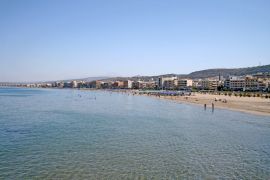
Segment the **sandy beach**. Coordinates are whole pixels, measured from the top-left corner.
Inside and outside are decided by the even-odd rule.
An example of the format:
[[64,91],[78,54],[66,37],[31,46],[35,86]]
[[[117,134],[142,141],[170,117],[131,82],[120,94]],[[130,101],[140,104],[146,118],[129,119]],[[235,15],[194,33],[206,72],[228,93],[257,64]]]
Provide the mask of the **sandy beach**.
[[190,103],[194,104],[201,105],[203,109],[205,103],[207,108],[212,108],[212,103],[214,103],[214,107],[217,108],[221,108],[238,111],[258,115],[263,115],[270,116],[270,99],[263,98],[257,97],[238,97],[232,96],[218,95],[206,94],[194,93],[190,96],[163,96],[159,97],[162,99],[166,99],[175,101],[183,103]]
[[256,115],[270,116],[270,98],[254,97],[250,97],[228,96],[215,94],[201,93],[195,92],[197,93],[191,93],[191,95],[181,96],[160,96],[142,91],[134,90],[109,90],[112,92],[118,92],[131,94],[136,95],[140,95],[147,96],[155,98],[169,100],[181,103],[185,103],[198,105],[202,107],[203,109],[205,104],[207,109],[212,109],[212,103],[214,104],[214,108],[220,108],[225,109],[242,112],[251,114]]

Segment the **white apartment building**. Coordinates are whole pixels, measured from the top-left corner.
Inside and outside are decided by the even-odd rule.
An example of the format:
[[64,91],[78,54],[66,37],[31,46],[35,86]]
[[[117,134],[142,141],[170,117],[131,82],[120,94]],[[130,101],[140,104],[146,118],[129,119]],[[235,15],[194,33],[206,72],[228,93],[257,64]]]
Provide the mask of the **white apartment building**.
[[264,90],[268,88],[267,83],[267,81],[263,79],[258,78],[251,76],[241,77],[234,76],[227,78],[224,82],[224,87],[225,87],[231,90],[255,91],[258,90]]
[[164,83],[166,82],[164,81],[169,81],[166,83],[168,88],[169,85],[169,87],[173,84],[176,79],[177,81],[177,77],[159,77],[158,85],[160,89],[165,89]]
[[78,86],[78,85],[77,81],[72,81],[71,84],[72,89],[73,88],[77,88]]
[[129,80],[124,81],[124,85],[123,83],[124,88],[129,89],[131,89],[133,84],[133,81]]
[[186,89],[192,87],[193,83],[194,82],[190,79],[180,79],[177,81],[177,85],[178,89]]

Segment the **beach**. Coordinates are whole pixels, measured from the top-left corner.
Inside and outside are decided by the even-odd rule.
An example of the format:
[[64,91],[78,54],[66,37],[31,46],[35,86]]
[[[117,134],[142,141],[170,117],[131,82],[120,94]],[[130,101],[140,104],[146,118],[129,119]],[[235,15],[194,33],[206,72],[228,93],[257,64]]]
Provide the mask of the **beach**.
[[231,110],[241,112],[257,115],[270,116],[270,98],[260,97],[243,97],[231,95],[232,96],[226,95],[228,96],[224,95],[205,93],[195,92],[190,93],[190,95],[178,95],[174,96],[168,95],[159,95],[158,91],[154,93],[149,93],[148,91],[130,90],[121,90],[117,89],[119,90],[110,90],[108,91],[122,93],[127,93],[131,95],[140,95],[152,97],[160,99],[163,99],[172,101],[180,103],[185,103],[199,105],[200,105],[203,109],[206,104],[206,109],[212,109],[212,103],[214,108],[219,108]]
[[270,116],[270,99],[263,98],[259,97],[240,97],[220,95],[207,94],[197,93],[192,93],[192,95],[188,96],[162,96],[159,98],[164,99],[172,100],[174,101],[184,103],[190,103],[200,105],[204,108],[204,104],[206,104],[206,108],[212,108],[212,103],[214,104],[214,108],[221,108],[226,109],[243,112],[258,115],[263,115]]

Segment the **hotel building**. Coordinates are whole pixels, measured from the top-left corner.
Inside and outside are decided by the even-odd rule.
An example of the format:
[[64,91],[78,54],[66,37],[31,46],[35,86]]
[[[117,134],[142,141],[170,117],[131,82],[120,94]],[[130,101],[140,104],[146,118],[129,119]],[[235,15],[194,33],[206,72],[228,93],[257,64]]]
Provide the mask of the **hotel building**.
[[177,77],[159,77],[158,84],[159,88],[162,89],[171,89],[175,88],[175,86],[177,82]]
[[179,79],[177,83],[178,90],[179,89],[187,89],[192,87],[193,83],[194,82],[190,79]]

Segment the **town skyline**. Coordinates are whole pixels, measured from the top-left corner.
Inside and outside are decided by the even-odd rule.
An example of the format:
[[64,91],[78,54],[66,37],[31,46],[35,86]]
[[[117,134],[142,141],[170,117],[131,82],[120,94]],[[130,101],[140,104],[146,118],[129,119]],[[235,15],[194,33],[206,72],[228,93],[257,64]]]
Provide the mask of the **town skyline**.
[[[160,74],[144,75],[140,75],[138,74],[133,76],[109,75],[91,76],[77,77],[73,77],[61,79],[42,80],[30,81],[2,81],[0,80],[1,83],[35,83],[44,82],[63,81],[82,80],[91,81],[96,80],[100,80],[114,78],[124,78],[143,77],[149,77],[149,78],[153,77],[168,76],[166,75],[173,76],[171,75],[182,76],[188,78],[194,79],[194,77],[190,77],[189,75],[194,73],[198,73],[202,72],[205,73],[205,71],[218,71],[220,72],[219,73],[215,75],[218,76],[219,74],[224,75],[223,70],[228,71],[232,70],[236,70],[252,68],[252,69],[257,68],[261,69],[259,70],[255,70],[257,74],[258,73],[270,73],[270,64],[266,64],[268,65],[263,65],[248,67],[230,68],[224,67],[216,68],[202,69],[190,72],[190,73],[183,74],[185,73],[172,73]],[[207,75],[206,73],[205,75],[201,77],[195,77],[204,79],[206,74],[206,77],[212,77]],[[231,74],[227,72],[226,74],[225,72],[225,76],[232,75],[232,76],[235,74]],[[249,75],[253,73],[247,73],[244,75]],[[261,68],[265,69],[262,72]],[[220,71],[218,70],[222,70],[223,71]]]

